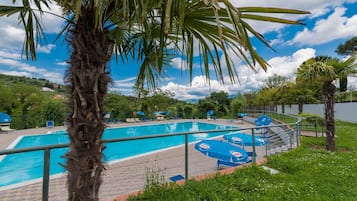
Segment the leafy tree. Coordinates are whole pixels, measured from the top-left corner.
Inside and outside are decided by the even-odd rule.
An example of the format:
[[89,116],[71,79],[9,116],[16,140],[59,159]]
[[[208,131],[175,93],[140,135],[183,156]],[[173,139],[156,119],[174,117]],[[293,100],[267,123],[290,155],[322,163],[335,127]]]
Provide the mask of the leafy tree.
[[167,91],[163,91],[160,89],[156,89],[151,97],[152,102],[151,100],[152,105],[156,107],[155,110],[158,111],[167,111],[170,106],[171,105],[172,105],[174,101],[172,97],[173,97],[173,95],[172,93]]
[[274,74],[274,75],[269,77],[267,81],[264,85],[263,88],[268,88],[268,89],[280,87],[286,82],[288,78],[284,76],[279,76],[281,75]]
[[290,81],[286,81],[280,85],[277,89],[276,98],[279,104],[281,104],[282,108],[282,113],[285,113],[285,104],[287,104],[289,103],[289,99],[291,95],[290,94],[290,90],[297,84],[295,83]]
[[[275,94],[273,94],[272,98],[274,106],[277,107],[277,104],[282,102],[281,101],[281,100],[285,100],[280,97],[284,95],[284,93],[280,93],[280,92],[284,92],[284,86],[286,87],[285,83],[287,82],[288,78],[284,76],[279,76],[281,75],[274,74],[274,75],[269,77],[267,81],[263,86],[263,89],[274,90],[275,92]],[[284,103],[282,103],[283,111],[284,114]]]
[[244,96],[242,95],[238,95],[238,96],[234,98],[231,102],[231,109],[232,115],[233,117],[237,117],[237,115],[239,112],[243,112],[244,108],[244,107],[246,104],[246,100]]
[[2,83],[0,81],[0,104],[0,111],[7,113],[10,113],[11,109],[11,106],[14,101],[11,95],[12,92],[10,88],[6,86]]
[[271,88],[269,89],[262,89],[257,95],[255,99],[255,104],[262,106],[263,106],[263,110],[264,110],[268,109],[265,107],[269,106],[273,108],[275,107],[275,103],[274,99],[275,93],[276,95],[277,88]]
[[[354,37],[346,41],[345,42],[345,43],[339,45],[335,51],[339,54],[342,55],[351,55],[355,52],[357,51],[357,37]],[[347,77],[342,77],[339,79],[340,87],[340,92],[342,92],[347,91],[347,87],[348,83]]]
[[183,109],[183,117],[186,118],[190,119],[194,117],[193,115],[194,111],[194,107],[191,105],[185,105]]
[[65,103],[61,100],[59,100],[49,99],[49,100],[45,102],[42,106],[42,112],[44,119],[43,123],[44,122],[47,120],[53,120],[56,126],[63,125],[67,111],[64,109],[67,107],[64,107]]
[[256,102],[255,100],[258,94],[258,92],[257,91],[254,91],[246,93],[245,92],[244,96],[246,100],[248,110],[249,109],[253,109],[256,104],[255,102]]
[[229,113],[230,103],[229,95],[227,92],[222,91],[218,92],[212,92],[208,98],[208,99],[212,100],[215,104],[214,110],[215,109],[216,109],[215,113],[216,112],[222,115],[227,115],[228,111]]
[[338,45],[337,50],[336,48],[335,52],[341,55],[352,55],[356,50],[357,52],[357,37],[354,37],[346,41],[345,42],[345,43]]
[[320,80],[322,84],[323,96],[323,100],[325,107],[326,139],[326,149],[330,151],[336,151],[335,140],[335,128],[334,111],[335,95],[336,87],[332,82],[340,77],[346,77],[350,74],[354,72],[357,66],[355,62],[355,57],[353,56],[345,61],[341,61],[337,59],[318,60],[315,58],[310,59],[302,64],[298,71],[298,75],[299,79],[307,81],[316,80],[314,79]]
[[206,98],[205,99],[199,100],[197,106],[197,114],[196,114],[198,118],[206,118],[207,111],[211,110],[215,110],[213,111],[217,112],[216,104],[212,99]]
[[133,111],[134,111],[133,107],[134,107],[133,103],[130,101],[128,97],[121,95],[111,93],[107,95],[105,99],[105,108],[106,112],[111,112],[111,118],[117,118],[122,121],[126,121],[124,120],[128,117],[131,117]]
[[[13,126],[17,129],[22,129],[40,126],[41,122],[41,118],[37,115],[41,113],[41,106],[44,100],[45,100],[39,89],[35,87],[28,85],[19,83],[15,85],[12,89],[13,91],[12,96],[15,101],[12,107],[15,111],[12,111],[13,121]],[[44,123],[42,121],[42,126]]]
[[289,91],[289,95],[287,98],[288,103],[293,104],[295,103],[298,104],[298,112],[300,115],[303,111],[303,105],[307,103],[312,103],[316,102],[316,99],[314,97],[314,92],[310,89],[306,87],[301,87],[301,85],[297,84],[296,85],[291,87]]
[[[71,115],[68,119],[67,129],[70,139],[70,149],[66,155],[67,161],[65,167],[68,171],[68,199],[72,201],[82,200],[89,201],[99,199],[98,194],[101,181],[101,175],[104,168],[102,157],[103,144],[102,137],[105,126],[104,119],[104,98],[107,92],[107,86],[110,81],[107,65],[114,53],[118,53],[124,61],[131,56],[142,61],[136,84],[138,88],[150,87],[157,84],[157,78],[161,75],[170,55],[170,51],[165,47],[171,47],[183,53],[192,72],[194,52],[194,44],[198,44],[204,63],[204,69],[208,79],[211,65],[220,79],[224,79],[220,63],[221,55],[225,58],[227,66],[226,70],[233,81],[236,73],[232,66],[228,52],[228,47],[233,49],[235,54],[243,58],[248,65],[253,68],[257,62],[265,71],[268,66],[264,59],[260,57],[253,47],[250,40],[250,34],[269,46],[261,34],[257,32],[245,21],[246,19],[293,24],[300,24],[300,22],[261,15],[261,13],[277,13],[306,14],[307,12],[286,9],[249,7],[239,8],[234,7],[230,1],[174,0],[125,0],[121,1],[111,0],[104,1],[92,0],[53,0],[63,8],[66,24],[62,32],[68,41],[72,51],[68,62],[70,66],[66,74],[66,83],[70,90],[69,104]],[[19,20],[25,28],[26,35],[24,45],[24,51],[27,58],[36,59],[36,50],[37,44],[44,35],[40,19],[45,19],[38,16],[45,13],[42,7],[50,7],[50,0],[33,0],[33,5],[27,0],[22,0],[22,6],[0,6],[0,16],[8,16],[19,14]]]

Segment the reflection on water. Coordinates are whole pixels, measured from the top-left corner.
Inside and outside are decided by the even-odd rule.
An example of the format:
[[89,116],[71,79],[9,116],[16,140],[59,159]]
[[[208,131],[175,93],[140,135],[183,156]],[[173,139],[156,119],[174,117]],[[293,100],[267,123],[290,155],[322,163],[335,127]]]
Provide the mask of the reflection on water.
[[209,134],[207,133],[202,133],[198,134],[193,134],[192,136],[198,140],[205,139],[209,137]]

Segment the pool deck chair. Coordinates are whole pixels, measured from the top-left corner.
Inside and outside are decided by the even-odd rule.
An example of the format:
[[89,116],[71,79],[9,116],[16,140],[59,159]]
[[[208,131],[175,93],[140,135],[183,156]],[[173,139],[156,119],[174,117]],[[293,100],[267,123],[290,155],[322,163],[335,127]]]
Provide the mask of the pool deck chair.
[[17,129],[12,129],[10,128],[10,124],[0,124],[0,132],[6,132],[7,133],[15,130]]
[[49,128],[54,128],[54,121],[53,120],[49,120],[47,121],[46,122],[46,127]]
[[176,175],[169,178],[172,182],[174,182],[185,179],[184,176],[183,176],[179,174],[180,175]]

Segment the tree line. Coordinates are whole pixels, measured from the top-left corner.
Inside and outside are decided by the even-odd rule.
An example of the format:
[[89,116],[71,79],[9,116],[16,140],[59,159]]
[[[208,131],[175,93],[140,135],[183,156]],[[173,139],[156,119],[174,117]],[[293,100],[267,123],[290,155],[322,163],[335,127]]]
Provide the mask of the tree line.
[[[144,90],[135,90],[135,95],[130,96],[121,94],[120,92],[111,92],[106,95],[105,100],[105,111],[110,113],[110,120],[117,120],[125,122],[126,118],[130,118],[134,117],[136,112],[141,111],[145,113],[145,118],[150,119],[155,118],[154,112],[160,111],[169,112],[166,118],[183,118],[187,119],[200,118],[206,118],[207,111],[214,110],[214,115],[219,118],[232,118],[236,116],[237,112],[242,111],[245,103],[238,99],[234,98],[229,98],[229,93],[222,91],[212,93],[203,99],[199,100],[195,103],[188,102],[175,99],[173,93],[158,88],[151,92]],[[0,75],[0,103],[0,111],[7,113],[12,117],[11,127],[17,129],[23,129],[41,127],[46,126],[46,120],[53,120],[56,126],[64,125],[65,120],[70,113],[67,106],[68,100],[64,92],[64,85],[54,87],[53,84],[46,80],[40,80],[22,77]],[[51,92],[41,90],[46,86],[50,86],[55,90]]]

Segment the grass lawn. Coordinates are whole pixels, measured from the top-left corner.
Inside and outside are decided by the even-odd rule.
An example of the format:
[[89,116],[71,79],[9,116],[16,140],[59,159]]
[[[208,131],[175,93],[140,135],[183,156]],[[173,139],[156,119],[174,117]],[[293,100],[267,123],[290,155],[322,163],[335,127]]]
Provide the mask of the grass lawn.
[[197,200],[256,200],[269,201],[273,200],[296,201],[306,200],[311,201],[348,201],[357,200],[357,124],[347,123],[338,121],[336,124],[336,138],[337,152],[333,153],[324,150],[325,138],[303,137],[301,146],[291,151],[267,157],[269,162],[265,165],[280,171],[272,176],[269,172],[258,166],[253,166],[235,171],[235,173],[228,175],[218,175],[213,178],[200,181],[196,181],[190,180],[183,186],[170,183],[155,185],[151,185],[145,189],[144,193],[140,194],[135,197],[130,197],[130,200],[178,200],[182,201]]

